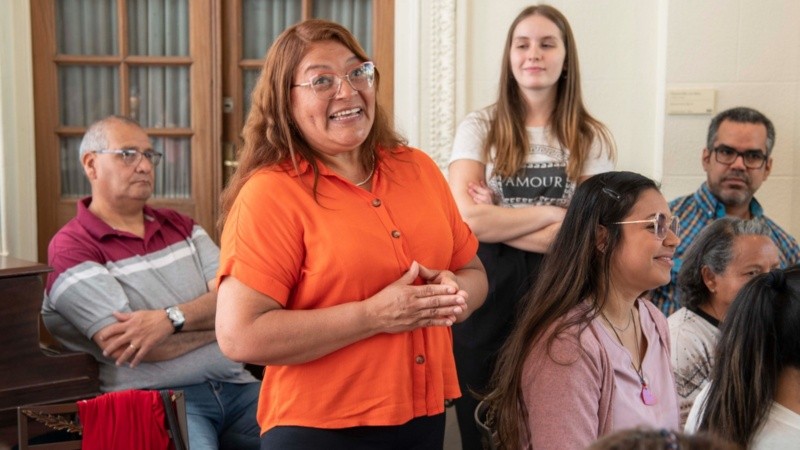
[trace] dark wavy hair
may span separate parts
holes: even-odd
[[[642,193],[648,190],[658,190],[658,185],[652,180],[639,174],[630,172],[607,172],[590,177],[577,188],[559,232],[543,262],[535,286],[523,299],[524,309],[518,322],[501,352],[490,385],[491,390],[485,399],[502,448],[516,448],[521,440],[527,437],[525,423],[528,412],[525,407],[521,382],[524,362],[528,354],[550,326],[584,300],[591,302],[588,313],[569,318],[560,323],[547,342],[548,349],[554,338],[568,328],[577,326],[581,333],[599,313],[608,298],[611,283],[610,274],[611,262],[622,239],[621,221],[628,215]],[[601,227],[606,229],[605,241],[601,241]]]
[[[765,421],[775,396],[779,374],[786,368],[800,369],[800,265],[785,269],[774,269],[751,280],[739,293],[733,302],[722,325],[720,339],[715,352],[715,365],[712,371],[710,388],[700,421],[699,429],[727,438],[744,447],[749,447],[753,438]]]

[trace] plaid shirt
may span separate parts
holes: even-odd
[[[669,205],[672,213],[680,218],[680,243],[677,247],[674,256],[674,265],[671,272],[671,283],[652,291],[652,301],[668,316],[680,307],[679,291],[677,287],[677,275],[682,263],[682,256],[695,238],[705,226],[717,219],[726,216],[725,205],[715,197],[704,182],[694,194],[674,199]],[[757,200],[753,198],[750,204],[750,212],[753,217],[762,219],[771,230],[773,240],[780,250],[781,266],[785,267],[800,263],[800,249],[796,240],[773,221],[764,215],[763,209]]]

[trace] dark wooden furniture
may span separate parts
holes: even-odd
[[[17,407],[22,405],[63,402],[96,396],[99,392],[97,364],[91,356],[77,353],[48,356],[43,353],[40,346],[39,318],[44,292],[43,275],[51,270],[48,266],[0,255],[0,447],[15,445],[17,430]]]

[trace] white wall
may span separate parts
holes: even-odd
[[[550,2],[566,14],[575,32],[581,66],[585,101],[590,111],[609,126],[619,146],[618,169],[637,171],[662,180],[667,199],[693,191],[704,178],[699,160],[710,116],[664,116],[664,96],[667,89],[694,87],[717,89],[717,111],[740,104],[759,108],[774,121],[778,132],[773,173],[757,195],[771,217],[800,237],[800,207],[793,207],[792,200],[800,197],[800,157],[794,157],[800,147],[800,48],[800,3],[795,0],[559,0]],[[448,139],[466,112],[486,106],[495,98],[506,29],[518,12],[532,2],[520,0],[396,0],[396,122],[412,143],[443,161],[448,155]],[[36,259],[35,183],[29,2],[25,0],[0,1],[0,251],[28,259]],[[449,86],[437,82],[437,75],[451,69]]]
[[[667,200],[694,191],[705,178],[699,159],[711,115],[665,115],[665,99],[668,89],[709,88],[717,90],[716,112],[741,104],[759,109],[774,121],[777,131],[774,172],[756,195],[770,216],[794,235],[800,236],[800,207],[793,207],[793,198],[800,198],[800,157],[794,157],[800,147],[800,6],[797,0],[614,0],[555,0],[548,2],[567,15],[577,40],[585,103],[592,114],[610,127],[619,148],[617,169],[637,171],[661,181]],[[435,138],[447,124],[437,120],[443,107],[452,108],[456,124],[468,112],[488,105],[495,100],[506,29],[521,9],[534,2],[523,0],[428,0],[397,0],[398,10],[412,5],[421,17],[415,24],[398,14],[398,24],[408,31],[417,27],[417,44],[398,36],[397,57],[417,61],[419,72],[408,76],[398,73],[396,101],[407,103],[408,109],[397,109],[398,124],[410,126],[411,142],[444,163],[448,153]],[[439,94],[432,88],[430,66],[432,58],[442,57],[430,43],[441,42],[449,27],[429,23],[430,10],[447,12],[454,1],[455,30],[450,36],[456,48],[454,64],[456,91],[451,105],[429,100]],[[418,93],[419,98],[409,98],[408,93]]]
[[[31,54],[30,8],[27,0],[4,1],[0,7],[0,255],[11,255],[18,258],[37,261],[34,132]]]
[[[664,10],[665,1],[613,0],[598,2],[575,0],[551,1],[568,17],[576,37],[580,62],[585,102],[591,113],[609,126],[619,147],[618,164],[619,169],[632,170],[660,178],[663,116],[662,99],[664,64],[666,48]],[[456,97],[453,103],[455,122],[449,132],[451,137],[458,122],[469,112],[491,104],[496,98],[504,42],[508,27],[520,10],[531,3],[523,0],[457,0],[454,11],[456,59],[451,67],[456,73]],[[439,157],[439,145],[426,141],[426,137],[442,133],[429,128],[440,114],[442,105],[426,102],[428,97],[436,95],[438,91],[426,92],[423,78],[419,117],[413,121],[419,125],[417,145]],[[418,58],[425,62],[438,50],[429,46],[431,40],[423,18]],[[426,2],[423,8],[434,9],[453,2],[444,0]],[[398,110],[398,123],[411,123],[411,119]],[[398,4],[406,6],[417,2],[400,0]],[[406,93],[398,88],[397,95],[405,97]]]
[[[584,100],[590,112],[610,127],[619,148],[617,168],[637,171],[652,176],[656,175],[660,143],[656,141],[658,86],[657,61],[663,41],[659,43],[657,5],[656,1],[624,0],[593,2],[574,0],[563,0],[550,3],[564,13],[570,21],[577,45],[580,62]],[[527,1],[494,1],[476,0],[463,3],[470,9],[468,20],[465,24],[467,41],[458,44],[469,48],[467,66],[464,110],[456,112],[460,118],[469,111],[492,103],[496,98],[503,48],[508,27],[520,11],[531,3]]]
[[[797,155],[800,144],[800,18],[800,2],[792,0],[708,0],[700,2],[691,0],[669,0],[668,51],[666,81],[666,89],[695,88],[711,88],[717,91],[717,111],[740,105],[754,107],[769,117],[776,127],[776,141],[772,173],[756,195],[770,217],[796,236],[800,236],[800,207],[794,206],[793,199],[800,199],[800,159]],[[700,154],[704,146],[710,116],[667,116],[665,129],[664,192],[669,197],[686,194],[694,190],[706,177],[700,165]]]

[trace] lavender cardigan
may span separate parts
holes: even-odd
[[[520,447],[528,449],[584,449],[598,438],[612,431],[612,416],[615,385],[613,368],[606,350],[602,344],[596,324],[590,323],[580,335],[579,340],[575,335],[576,327],[570,328],[553,342],[548,356],[546,341],[563,318],[551,326],[525,360],[522,379],[523,395],[528,414],[526,425],[530,435]],[[665,317],[650,301],[640,298],[639,303],[645,306],[656,327],[661,345],[669,351],[668,325]],[[582,303],[567,314],[572,317],[586,312],[587,308]]]

